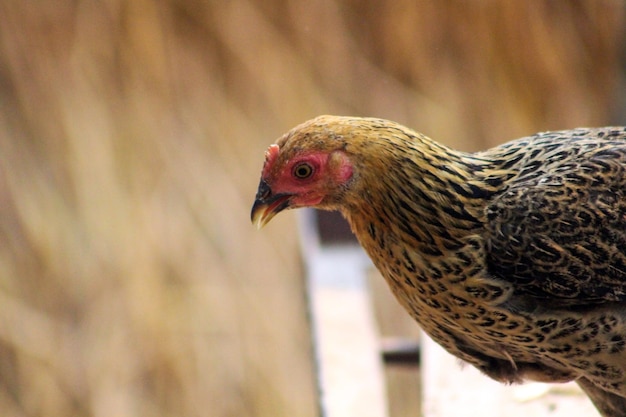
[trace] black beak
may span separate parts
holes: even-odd
[[[261,179],[251,212],[251,222],[259,229],[265,225],[277,214],[281,211],[289,207],[290,203],[291,194],[280,194],[272,195],[272,191],[269,185],[265,180]]]

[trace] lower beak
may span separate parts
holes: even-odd
[[[291,194],[280,194],[272,195],[271,190],[266,182],[262,180],[259,187],[251,212],[251,222],[259,229],[264,226],[277,214],[290,206]]]

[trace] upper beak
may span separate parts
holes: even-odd
[[[290,202],[291,194],[278,194],[272,195],[271,189],[265,180],[261,179],[251,212],[251,222],[259,229],[266,225],[276,214],[290,206]]]

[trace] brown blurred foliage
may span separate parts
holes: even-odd
[[[624,47],[624,4],[618,0],[505,2],[501,1],[346,2],[152,0],[31,2],[11,0],[0,3],[0,408],[2,416],[310,416],[318,414],[305,296],[293,216],[285,215],[257,234],[247,220],[266,145],[293,125],[321,113],[381,116],[402,122],[451,145],[472,150],[539,130],[626,121],[613,110],[624,89],[624,69],[619,66]]]

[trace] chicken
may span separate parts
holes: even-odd
[[[528,380],[547,382],[577,381],[603,416],[626,416],[626,127],[612,127],[539,133],[479,153],[460,153],[396,123],[376,118],[321,116],[295,127],[268,148],[251,217],[260,228],[282,210],[303,207],[340,211],[401,304],[429,336],[449,352],[502,383],[519,383]]]

